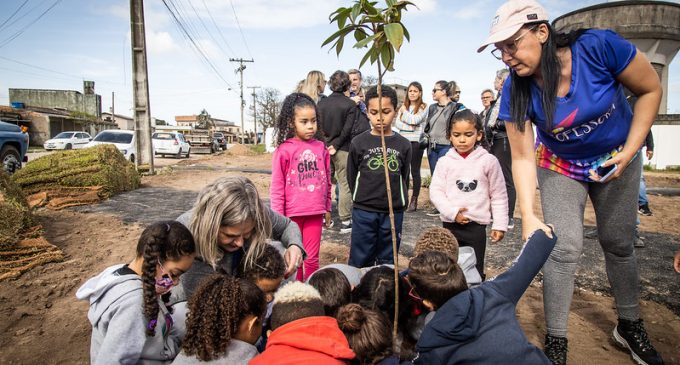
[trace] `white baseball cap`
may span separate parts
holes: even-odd
[[[540,4],[533,0],[509,0],[498,9],[492,22],[489,36],[477,51],[478,53],[483,51],[488,45],[503,41],[507,39],[517,32],[524,24],[548,20],[548,14]]]

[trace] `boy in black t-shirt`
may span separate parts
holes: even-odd
[[[381,129],[384,133],[387,152],[387,164],[392,194],[391,198],[394,212],[395,230],[397,237],[397,249],[400,245],[403,213],[407,207],[408,189],[408,180],[411,156],[411,143],[405,138],[393,132],[391,126],[396,114],[397,97],[395,90],[387,86],[382,86],[382,104],[379,100],[376,87],[372,87],[365,95],[369,120],[371,124],[371,130],[362,133],[353,139],[350,146],[347,164],[347,176],[353,200],[351,246],[349,260],[349,266],[362,267],[393,263],[393,254],[387,195],[384,172],[384,165],[380,137]],[[379,117],[382,109],[382,119]]]

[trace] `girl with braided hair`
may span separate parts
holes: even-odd
[[[95,277],[88,280],[76,293],[77,298],[91,302],[88,317],[92,325],[92,330],[90,354],[92,364],[126,364],[164,362],[171,361],[179,351],[179,333],[174,329],[172,316],[162,297],[167,299],[169,291],[179,282],[179,277],[192,266],[195,254],[195,243],[189,230],[180,223],[173,221],[161,221],[150,225],[141,234],[137,246],[135,259],[127,264],[119,264],[108,268]]]
[[[206,364],[221,364],[244,365],[259,353],[254,345],[262,331],[262,324],[267,306],[264,293],[254,284],[244,279],[238,279],[222,274],[214,274],[203,281],[189,302],[189,313],[187,321],[187,333],[180,353],[172,364],[177,365]]]

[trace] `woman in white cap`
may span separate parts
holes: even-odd
[[[651,344],[639,315],[639,275],[633,246],[641,159],[636,156],[658,112],[662,91],[658,77],[646,57],[631,43],[610,30],[582,30],[566,34],[558,34],[551,28],[546,11],[534,0],[510,0],[498,9],[488,38],[477,52],[489,45],[496,47],[491,53],[511,68],[511,78],[504,86],[499,118],[507,121],[506,127],[512,151],[513,172],[522,218],[522,238],[537,229],[550,230],[536,215],[533,208],[537,177],[541,195],[541,201],[545,222],[554,226],[554,232],[560,239],[544,267],[544,302],[547,331],[545,346],[546,355],[556,364],[565,364],[567,351],[567,320],[573,292],[574,276],[583,246],[583,217],[586,200],[589,196],[597,217],[598,237],[605,256],[606,269],[617,307],[618,323],[613,332],[614,340],[629,351],[639,364],[663,364],[663,360]],[[623,92],[624,86],[639,98],[633,110],[629,107]],[[532,122],[536,127],[538,141],[536,149]]]

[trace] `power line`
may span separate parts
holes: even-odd
[[[38,21],[51,10],[59,3],[63,0],[57,0],[49,7],[34,20],[21,29],[16,33],[8,39],[3,42],[5,43],[0,44],[0,48],[1,48],[8,44],[21,35],[26,30]]]
[[[35,10],[39,8],[49,0],[44,0],[38,4],[34,6],[30,9],[7,25],[7,27],[9,27],[15,24],[27,16]]]
[[[234,16],[240,33],[245,46],[252,60],[253,57],[241,28],[236,11],[232,0],[230,0],[230,4],[233,11]]]
[[[203,28],[208,35],[227,58],[232,57],[232,55],[227,53],[222,46],[208,29],[208,28],[191,1],[192,0],[188,0],[189,4],[191,7],[194,13],[199,20]]]
[[[193,38],[189,33],[184,25],[178,18],[174,11],[169,6],[167,1],[173,1],[169,0],[162,0],[164,4],[168,10],[171,14],[177,25],[183,33],[193,46],[195,50],[199,53],[202,58],[222,81],[230,88],[233,88],[231,84],[222,76],[214,65],[203,51],[198,45]]]
[[[202,0],[204,7],[210,18],[215,28],[217,29],[218,33],[225,44],[232,54],[235,54],[229,43],[226,39],[220,28],[218,26],[212,14],[208,8],[206,3],[205,0]]]
[[[0,25],[0,29],[2,29],[7,22],[11,20],[28,2],[28,0],[25,0],[14,13],[13,13],[1,24]]]

